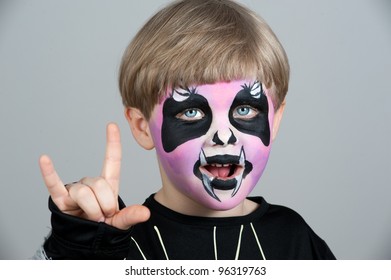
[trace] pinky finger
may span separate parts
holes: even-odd
[[[42,155],[39,160],[39,163],[43,180],[53,200],[55,201],[61,197],[66,197],[68,194],[68,192],[64,186],[64,185],[57,173],[51,160],[47,155]]]

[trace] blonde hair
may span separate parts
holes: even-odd
[[[271,29],[264,20],[248,9],[233,1],[227,0],[181,0],[172,3],[158,12],[143,26],[130,43],[123,56],[120,68],[119,86],[124,106],[138,108],[148,120],[152,110],[169,88],[194,84],[204,84],[248,78],[255,78],[271,90],[274,107],[278,109],[288,91],[289,73],[289,63],[284,49]]]

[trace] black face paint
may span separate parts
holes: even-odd
[[[230,128],[231,135],[228,140],[227,143],[224,143],[220,138],[219,139],[218,132],[215,133],[212,140],[216,145],[234,144],[237,142],[237,139],[233,133],[231,129]]]
[[[259,137],[265,146],[269,146],[270,142],[270,126],[268,118],[269,107],[267,98],[262,89],[262,87],[260,88],[261,92],[260,96],[258,98],[251,95],[251,89],[245,85],[242,90],[238,92],[231,106],[229,113],[229,119],[231,124],[238,130],[245,133]],[[245,105],[250,106],[258,110],[258,114],[253,118],[244,120],[245,119],[238,119],[233,117],[234,110],[239,106],[243,106]]]
[[[206,98],[196,93],[191,93],[187,99],[178,102],[172,97],[166,99],[163,105],[163,120],[161,133],[162,139],[163,150],[168,153],[173,151],[180,145],[188,141],[199,137],[207,133],[210,127],[212,120],[212,113]],[[202,119],[193,121],[187,121],[177,118],[177,115],[188,109],[199,109],[204,113],[204,117]]]

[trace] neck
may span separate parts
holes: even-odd
[[[257,209],[258,204],[247,199],[241,202],[240,204],[233,208],[228,210],[216,210],[210,209],[196,202],[190,198],[180,192],[174,188],[169,191],[165,188],[161,188],[155,195],[155,200],[166,207],[176,212],[183,214],[192,216],[209,217],[224,217],[243,216],[251,213]]]

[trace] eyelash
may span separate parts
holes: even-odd
[[[260,112],[256,109],[250,106],[246,105],[236,107],[233,111],[233,117],[237,119],[246,120],[252,119],[252,118],[256,117],[259,113]],[[239,111],[241,109],[248,109],[248,113],[244,114],[240,114]]]
[[[178,116],[175,116],[179,119],[186,121],[196,121],[202,119],[205,115],[202,110],[195,108],[190,108],[192,109],[187,109],[176,115]],[[188,113],[190,112],[195,112],[195,115],[193,116],[189,116]]]
[[[233,117],[237,119],[245,120],[249,120],[254,118],[255,117],[259,114],[258,110],[250,106],[246,105],[236,107],[233,111]],[[202,119],[205,115],[202,110],[195,108],[190,108],[192,109],[187,109],[176,115],[176,118],[186,121],[197,121]],[[243,114],[242,114],[238,112],[242,109],[247,109],[247,113]]]

